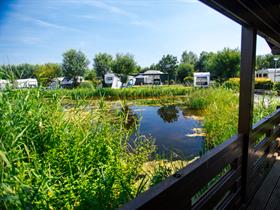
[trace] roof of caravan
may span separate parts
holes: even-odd
[[[210,72],[196,72],[195,71],[194,76],[210,76]]]

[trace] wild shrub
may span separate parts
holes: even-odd
[[[136,138],[132,146],[128,143],[131,131],[124,126],[123,121],[125,116],[121,114],[110,116],[108,108],[104,102],[100,101],[98,109],[89,111],[85,111],[82,107],[67,109],[61,105],[61,100],[54,96],[47,99],[42,95],[40,90],[36,91],[6,91],[0,93],[0,182],[0,209],[72,209],[76,208],[83,209],[116,209],[122,204],[135,197],[139,190],[134,184],[139,178],[142,164],[147,161],[154,148],[150,140],[143,138],[139,142]]]

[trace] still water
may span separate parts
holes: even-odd
[[[150,136],[154,139],[157,146],[157,153],[169,158],[172,153],[173,159],[189,159],[196,156],[200,155],[203,150],[204,142],[204,137],[200,135],[194,135],[202,126],[200,121],[191,116],[188,111],[183,109],[176,106],[165,106],[161,107],[155,106],[129,106],[130,110],[140,118],[140,125],[136,133],[143,135]]]

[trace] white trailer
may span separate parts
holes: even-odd
[[[104,81],[106,85],[111,87],[114,88],[121,88],[122,86],[122,84],[120,78],[115,75],[116,74],[110,73],[106,73],[104,76]]]
[[[210,72],[197,72],[195,73],[194,74],[194,86],[197,87],[208,87],[210,83]]]
[[[27,79],[19,79],[15,81],[15,87],[19,89],[26,88],[33,88],[38,87],[38,83],[37,79],[29,78]]]

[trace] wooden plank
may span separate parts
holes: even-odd
[[[256,30],[253,28],[249,28],[242,26],[241,43],[241,53],[240,76],[240,85],[239,108],[238,133],[243,136],[242,137],[242,189],[241,191],[242,197],[244,204],[247,200],[247,192],[248,166],[248,160],[249,144],[251,135],[252,125],[253,112],[254,96],[254,82],[255,72],[256,50]]]
[[[265,209],[270,210],[275,210],[280,208],[280,158],[278,158],[276,164],[275,162],[273,170],[271,172],[272,176],[278,177],[277,179],[277,183],[276,183],[272,193],[270,197],[266,207]],[[264,185],[265,189],[263,190],[267,191],[269,190],[269,186]]]
[[[264,140],[258,143],[255,147],[250,149],[249,160],[249,169],[251,172],[250,177],[255,175],[252,173],[257,166],[259,161],[262,157],[267,156],[268,153],[272,153],[273,154],[277,148],[277,144],[276,139],[280,134],[280,127],[278,126],[272,131],[270,136],[265,138]]]
[[[272,128],[271,127],[280,123],[280,109],[277,110],[268,116],[262,119],[253,126],[252,133],[252,138],[255,139],[259,136],[263,134],[268,130]]]
[[[278,180],[280,176],[280,163],[279,158],[278,156],[278,161],[276,161],[271,170],[265,179],[261,186],[258,190],[247,208],[248,210],[265,209],[266,206],[273,191],[274,187],[277,183]]]
[[[240,209],[241,203],[241,188],[238,188],[235,193],[232,193],[221,205],[216,208],[218,210],[226,210],[224,209],[231,210],[235,210]]]
[[[262,184],[273,165],[274,164],[275,158],[273,155],[274,154],[269,153],[266,157],[262,158],[262,160],[260,164],[258,166],[253,172],[254,176],[252,176],[249,180],[247,187],[247,205],[254,196],[259,188]]]
[[[201,157],[201,158],[182,169],[174,176],[169,177],[164,181],[153,187],[147,191],[141,194],[136,198],[123,206],[123,209],[156,209],[160,207],[160,209],[170,209],[170,205],[174,207],[174,205],[183,206],[186,208],[190,208],[189,204],[192,196],[199,190],[204,186],[213,178],[224,169],[227,165],[233,163],[237,159],[241,157],[241,145],[240,136],[235,136],[230,139],[222,144],[211,150]],[[199,178],[199,181],[196,180]]]
[[[241,174],[241,167],[237,168],[239,169],[229,171],[226,175],[222,177],[218,183],[214,186],[197,202],[192,209],[195,210],[205,210],[212,209],[220,202],[222,198],[225,199],[228,197],[223,198],[224,196],[228,191],[233,192],[233,188],[237,180],[240,178]]]

